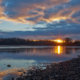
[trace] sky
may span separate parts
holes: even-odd
[[[15,37],[19,38],[32,39],[49,39],[62,38],[69,37],[73,39],[80,39],[80,0],[0,0],[0,38],[13,38]]]

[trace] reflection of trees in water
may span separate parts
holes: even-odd
[[[49,48],[13,48],[15,49],[11,48],[7,49],[9,48],[5,49],[0,49],[0,53],[6,53],[4,52],[11,53],[46,53],[51,51],[51,49]]]
[[[42,48],[33,48],[35,47],[31,48],[8,48],[4,49],[6,48],[0,49],[0,53],[16,53],[14,54],[19,53],[32,54],[42,54],[40,55],[44,54],[48,55],[46,54],[54,54],[56,49],[57,50],[58,50],[57,47],[58,46],[54,47],[51,47],[47,48],[49,47],[45,48],[46,47]],[[60,50],[61,54],[70,54],[80,52],[80,48],[74,47],[75,48],[69,47],[64,47],[62,46],[60,47],[61,49],[60,48],[61,52]],[[57,51],[55,52],[60,52],[58,51]]]
[[[80,48],[73,48],[69,47],[71,48],[66,47],[65,50],[65,54],[68,54],[77,53],[78,50],[80,53]]]
[[[11,53],[21,53],[26,51],[26,49],[22,49],[21,48],[19,49],[15,49],[17,48],[13,49],[12,49],[8,48],[10,49],[0,49],[0,53],[6,53],[4,52]]]
[[[65,48],[65,54],[71,54],[73,52],[73,48]]]
[[[79,53],[80,51],[80,47],[71,47],[59,46],[55,46],[53,49],[53,53],[60,55],[61,54],[66,54],[69,55],[67,54]]]

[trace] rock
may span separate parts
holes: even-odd
[[[7,67],[11,67],[12,66],[8,64]]]

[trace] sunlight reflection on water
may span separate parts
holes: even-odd
[[[80,56],[80,47],[70,47],[56,46],[33,46],[35,47],[31,46],[32,47],[28,46],[29,47],[25,46],[20,47],[22,46],[19,47],[19,46],[14,47],[16,46],[9,47],[5,46],[7,47],[2,48],[4,47],[1,48],[0,46],[0,71],[7,70],[7,69],[22,68],[26,68],[33,65],[38,65],[40,63],[47,63],[58,62],[68,60],[78,56],[79,54]],[[11,67],[7,67],[7,65],[11,65]]]

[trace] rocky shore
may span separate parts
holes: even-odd
[[[35,67],[29,70],[22,73],[21,75],[14,78],[14,77],[11,79],[7,79],[10,80],[80,80],[80,57],[76,58],[75,58],[71,60],[63,62],[53,64],[53,63],[49,65],[47,65],[45,69],[44,69],[40,67]]]

